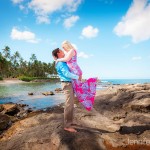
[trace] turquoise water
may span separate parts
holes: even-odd
[[[143,83],[150,83],[150,79],[106,79],[101,81],[105,81],[110,83],[113,84],[130,84]]]
[[[97,89],[101,89],[106,88],[109,86],[117,84],[121,85],[122,84],[135,84],[140,83],[141,84],[146,83],[150,83],[150,79],[102,79],[104,80],[100,80],[102,81],[98,84]]]
[[[43,83],[32,83],[29,82],[25,83],[14,83],[8,84],[10,83],[6,84],[0,84],[0,98],[12,96],[23,95],[29,92],[33,92],[37,94],[42,93],[40,92],[55,90],[56,88],[61,87],[60,83],[51,83],[47,82]]]
[[[0,84],[0,104],[11,102],[16,103],[28,104],[29,106],[30,107],[34,109],[41,109],[59,104],[64,102],[65,100],[64,95],[61,93],[56,93],[55,95],[51,96],[46,96],[42,95],[42,92],[50,91],[54,91],[57,88],[61,88],[61,86],[60,82],[56,83],[52,83],[46,82],[44,83],[22,83],[4,84]],[[115,84],[126,84],[145,83],[150,83],[150,79],[104,79],[106,80],[102,80],[97,87],[98,91],[100,89],[106,88],[110,85]],[[33,92],[34,94],[33,96],[29,96],[28,94],[29,92]]]
[[[54,95],[50,96],[46,96],[42,95],[42,92],[50,91],[54,91],[56,88],[60,88],[61,86],[61,84],[59,83],[51,83],[45,82],[47,83],[22,83],[4,84],[0,84],[0,104],[11,102],[16,103],[28,104],[30,108],[37,109],[41,109],[59,104],[63,102],[64,102],[64,95],[61,93],[57,93]],[[33,92],[34,94],[33,96],[29,96],[28,94],[29,92]]]

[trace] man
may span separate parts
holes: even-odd
[[[58,62],[56,65],[56,69],[61,81],[62,88],[64,92],[66,98],[64,110],[64,130],[66,130],[70,132],[78,132],[72,127],[71,126],[73,123],[73,118],[74,102],[74,95],[72,86],[71,79],[79,79],[79,76],[71,73],[69,70],[69,69],[66,63],[64,62]],[[63,58],[65,56],[63,51],[58,48],[54,50],[53,49],[52,54],[55,60],[59,58]]]

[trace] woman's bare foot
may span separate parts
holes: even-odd
[[[64,128],[64,130],[71,132],[76,132],[78,131],[73,128],[69,127],[70,128]]]

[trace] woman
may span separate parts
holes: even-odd
[[[83,82],[81,82],[82,78],[82,71],[78,65],[77,62],[77,52],[71,44],[70,42],[66,41],[65,40],[62,44],[63,49],[65,50],[66,54],[64,58],[59,59],[58,58],[56,62],[61,61],[66,62],[69,67],[71,72],[77,75],[79,75],[79,80],[72,80],[72,83],[74,91],[78,99],[83,105],[86,109],[86,110],[90,111],[92,109],[94,102],[94,100],[96,92],[96,86],[97,78],[90,78],[87,80]]]

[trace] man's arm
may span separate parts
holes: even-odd
[[[79,79],[79,76],[72,73],[68,70],[68,66],[66,64],[64,65],[65,64],[60,62],[59,67],[59,68],[62,72],[65,77],[73,79]]]
[[[74,55],[75,54],[74,49],[72,49],[64,56],[66,57],[57,59],[57,63],[59,61],[65,62],[68,62]]]

